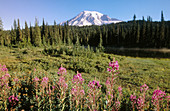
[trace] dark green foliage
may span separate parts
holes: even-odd
[[[27,40],[25,40],[27,44],[30,44],[31,40],[30,37],[30,33],[26,20],[25,22],[25,39]]]
[[[3,30],[3,24],[1,18],[0,19],[0,45],[4,45],[4,41]]]
[[[33,38],[33,44],[36,46],[41,46],[41,37],[40,28],[39,28],[37,19],[35,19],[35,27],[34,34],[32,40]]]
[[[20,25],[19,18],[18,20],[17,33],[16,32],[17,36],[17,39],[16,37],[17,43],[19,43],[23,42],[22,33],[22,29],[21,31]]]
[[[30,41],[33,46],[41,46],[42,43],[44,47],[45,46],[51,46],[49,45],[56,46],[65,45],[70,46],[74,44],[84,45],[85,46],[89,46],[87,45],[98,47],[98,49],[109,46],[114,47],[131,47],[152,48],[160,48],[165,47],[169,48],[170,47],[169,42],[169,33],[170,21],[164,21],[163,11],[162,13],[161,11],[161,22],[153,22],[151,17],[149,15],[146,22],[143,16],[143,20],[136,20],[136,16],[135,14],[132,21],[118,23],[116,24],[111,24],[99,26],[82,26],[84,27],[70,26],[69,27],[68,22],[64,24],[64,26],[57,25],[55,21],[54,20],[54,25],[51,26],[43,20],[42,26],[38,26],[38,23],[35,23],[35,27],[30,26],[29,30],[26,21],[25,24],[25,29],[21,30],[19,20],[18,18],[18,26],[15,19],[14,22],[14,28],[11,28],[11,32],[5,34],[9,34],[8,36],[11,40],[10,44],[15,45],[16,43],[29,44]],[[4,42],[4,38],[3,40],[0,42]]]

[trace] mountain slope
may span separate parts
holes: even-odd
[[[96,11],[84,11],[82,12],[75,17],[69,20],[68,19],[68,24],[72,26],[83,26],[96,25],[100,25],[114,23],[118,23],[123,21],[117,19],[111,18],[108,16],[103,14]],[[67,22],[66,21],[61,23],[59,24],[61,25],[65,25],[63,24]]]

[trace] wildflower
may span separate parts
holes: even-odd
[[[81,73],[76,74],[78,75],[74,75],[73,80],[72,78],[72,83],[78,83],[82,84],[84,81],[84,80],[81,75]]]
[[[68,87],[67,82],[66,84],[65,78],[61,76],[59,79],[58,83],[61,88],[67,89]]]
[[[11,104],[12,102],[12,105],[15,105],[17,103],[15,102],[20,100],[16,97],[18,96],[15,97],[14,95],[11,95],[8,99]]]
[[[158,106],[159,105],[159,101],[161,101],[166,95],[166,93],[158,89],[154,91],[153,94],[152,99],[153,105],[157,106],[156,105]]]
[[[18,78],[14,78],[14,82],[18,82],[19,81]]]
[[[141,97],[139,97],[137,101],[137,108],[138,110],[143,108],[144,106],[144,99]]]
[[[92,89],[99,88],[102,86],[98,83],[100,82],[98,81],[93,80],[92,82],[89,82],[88,86]]]
[[[135,103],[136,103],[136,96],[135,95],[131,95],[130,98],[131,101]]]
[[[120,85],[118,88],[119,94],[122,94],[122,87]]]
[[[58,75],[63,76],[61,75],[67,74],[67,72],[66,68],[65,68],[61,66],[59,69]]]
[[[111,68],[112,69],[108,68],[107,67],[107,71],[111,72],[112,70],[114,72],[119,70],[119,66],[118,61],[113,61],[109,63],[109,65]]]
[[[43,88],[47,87],[48,83],[48,77],[44,77],[41,83],[41,84]]]
[[[149,87],[145,84],[141,86],[140,89],[141,93],[142,91],[146,92],[147,91]]]
[[[39,80],[39,78],[35,77],[33,80],[33,82],[38,82]]]

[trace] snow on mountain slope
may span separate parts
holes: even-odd
[[[123,21],[120,20],[111,18],[108,16],[103,14],[96,11],[84,11],[82,12],[75,17],[69,20],[68,19],[68,24],[72,26],[82,26],[97,25],[101,25],[105,24],[118,23]],[[66,21],[61,23],[59,24],[61,25],[65,25],[63,24],[67,22]]]

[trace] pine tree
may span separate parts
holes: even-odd
[[[16,44],[17,42],[17,23],[15,19],[14,20],[14,24],[13,22],[14,30],[13,28],[14,32],[14,35],[12,36],[13,38],[13,44]]]
[[[145,44],[146,38],[146,23],[144,17],[143,18],[142,23],[141,36],[139,41],[141,45],[141,46]]]
[[[21,31],[19,19],[18,19],[17,32],[17,39],[16,39],[18,43],[24,42],[23,41],[22,38],[23,40],[22,35],[22,31]]]
[[[140,27],[139,22],[138,20],[137,25],[136,38],[136,44],[139,44],[140,36]]]
[[[30,38],[31,40],[30,41],[32,45],[34,44],[33,37],[33,30],[30,22]]]
[[[151,33],[150,29],[152,28],[150,28],[151,24],[151,19],[150,15],[147,19],[146,28],[146,35],[145,33],[146,38],[143,45],[145,45],[145,47],[148,47],[150,43],[150,37]]]
[[[120,41],[119,38],[120,40],[119,36],[120,30],[120,25],[118,24],[117,23],[116,31],[115,35],[116,33],[115,38],[116,38],[115,41],[115,45],[119,45]]]
[[[103,51],[104,47],[103,49],[103,42],[102,33],[100,29],[100,26],[98,29],[100,39],[99,42],[98,46],[99,50],[99,51]]]
[[[55,46],[56,45],[58,41],[57,39],[58,37],[58,31],[55,19],[54,21],[53,34],[53,38]]]
[[[12,26],[11,28],[10,34],[11,38],[11,43],[12,45],[15,44],[15,40],[16,42],[15,37],[16,35],[14,30]]]
[[[4,41],[3,32],[3,23],[0,17],[0,45],[4,45]]]
[[[45,22],[43,17],[42,29],[41,32],[42,39],[44,35],[45,37]]]
[[[80,46],[80,43],[78,34],[76,32],[76,41],[75,45],[78,46]]]
[[[49,28],[47,21],[45,27],[44,31],[44,35],[46,43],[43,44],[50,44],[47,42],[49,42],[48,38],[49,40],[49,33],[48,26]]]
[[[40,29],[38,25],[38,21],[39,20],[35,19],[35,25],[34,36],[33,40],[34,39],[33,41],[35,46],[41,46],[41,34]]]
[[[26,20],[25,23],[25,33],[26,43],[29,44],[30,44],[31,40],[30,42],[30,33]]]
[[[165,39],[165,47],[169,47],[168,46],[170,43],[169,38],[170,40],[169,33],[169,27],[167,25],[166,27],[165,36],[166,34]]]
[[[165,25],[164,21],[163,10],[161,13],[161,19],[160,32],[160,47],[163,47],[165,42]]]
[[[137,30],[136,19],[136,15],[134,13],[133,21],[132,32],[132,36],[131,40],[133,45],[135,44],[137,39],[136,38],[137,31],[136,28]]]
[[[159,31],[159,24],[156,24],[155,33],[155,34],[154,38],[155,36],[154,40],[155,38],[154,47],[157,47],[158,49],[160,41],[159,34],[160,36]]]

